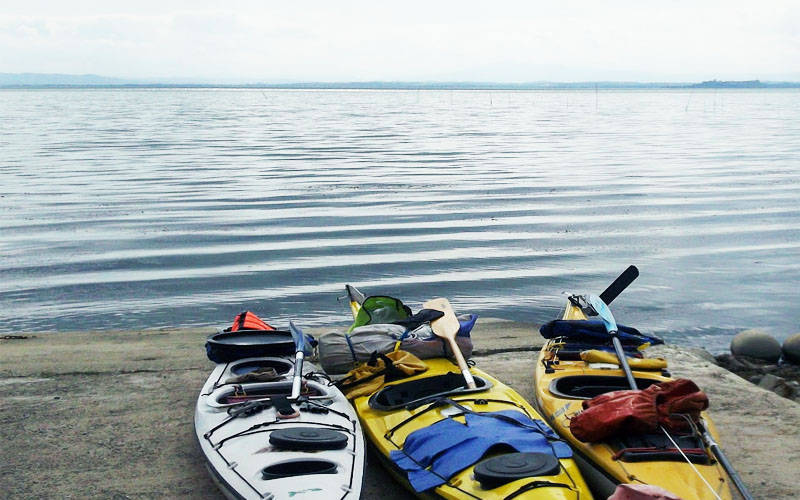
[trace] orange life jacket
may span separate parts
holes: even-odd
[[[233,324],[229,331],[248,330],[275,330],[275,328],[266,323],[253,313],[249,311],[243,311],[235,317]]]

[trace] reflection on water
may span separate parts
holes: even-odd
[[[797,91],[639,91],[599,92],[148,90],[0,91],[0,252],[0,331],[129,328],[225,324],[245,307],[280,325],[292,317],[305,325],[346,324],[348,311],[336,299],[348,281],[370,292],[396,294],[416,307],[432,296],[448,296],[458,310],[537,323],[555,317],[567,292],[599,291],[630,263],[638,265],[643,275],[613,306],[619,321],[681,341],[721,347],[738,328],[764,326],[781,338],[800,329],[796,289],[800,279],[800,104]]]

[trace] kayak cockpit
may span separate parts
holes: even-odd
[[[247,384],[236,384],[223,386],[214,391],[207,402],[209,406],[218,408],[231,406],[245,402],[268,399],[275,397],[290,397],[292,390],[292,380]],[[312,399],[324,399],[332,397],[329,390],[322,385],[308,380],[303,386],[301,395]]]
[[[622,376],[600,375],[570,375],[556,378],[552,380],[549,386],[550,393],[557,397],[565,399],[589,399],[608,392],[630,389],[627,379]],[[636,381],[638,389],[644,389],[655,383],[661,381],[655,379],[636,377]]]
[[[441,397],[451,396],[484,391],[490,388],[492,384],[487,380],[474,375],[476,389],[469,389],[466,385],[463,376],[457,373],[449,372],[444,374],[412,380],[396,384],[388,385],[370,397],[369,406],[374,410],[389,411]]]
[[[269,369],[274,369],[277,375],[281,376],[289,373],[293,368],[293,363],[285,359],[277,358],[262,358],[258,359],[249,359],[229,364],[229,371],[231,375],[240,376],[257,372],[262,372]]]

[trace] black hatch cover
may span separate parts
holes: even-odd
[[[270,434],[269,441],[275,447],[288,450],[299,450],[308,451],[341,449],[347,446],[348,440],[348,436],[342,432],[329,429],[310,427],[291,427],[293,428],[282,429],[274,431]]]
[[[475,477],[485,489],[491,489],[519,479],[559,474],[560,466],[556,456],[542,453],[509,453],[485,460],[476,465],[474,469]]]

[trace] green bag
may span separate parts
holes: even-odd
[[[348,333],[352,332],[354,328],[370,324],[375,324],[392,323],[396,321],[404,320],[412,315],[411,309],[407,306],[403,304],[401,300],[387,296],[370,296],[365,299],[355,318],[353,325],[349,328]]]

